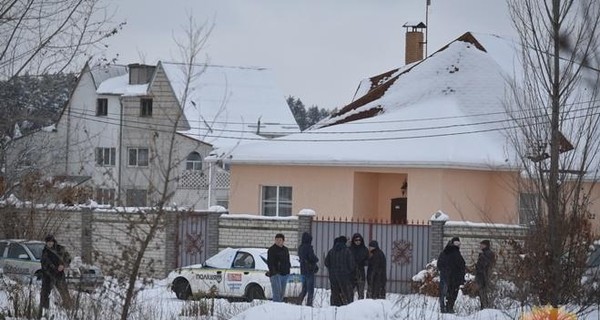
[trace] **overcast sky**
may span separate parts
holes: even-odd
[[[119,63],[124,64],[139,62],[155,64],[158,60],[173,61],[180,59],[172,36],[183,33],[189,11],[197,22],[214,21],[214,28],[205,51],[212,64],[238,66],[258,66],[273,69],[283,95],[292,95],[301,99],[308,107],[315,104],[324,108],[340,107],[350,102],[360,80],[404,65],[404,44],[405,30],[402,25],[410,21],[425,21],[426,0],[167,0],[110,0],[118,9],[113,20],[128,22],[123,30],[109,41],[108,57],[119,54]],[[507,10],[506,0],[432,0],[429,9],[428,53],[430,54],[467,31],[505,35],[514,35]]]

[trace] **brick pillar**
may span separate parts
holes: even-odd
[[[93,264],[93,241],[92,236],[93,232],[92,228],[93,224],[93,216],[91,208],[83,208],[81,212],[81,237],[80,241],[81,251],[81,258],[84,263]]]
[[[315,211],[310,209],[302,209],[298,214],[298,242],[297,247],[299,247],[302,241],[302,234],[305,232],[311,233],[312,227],[312,222],[315,215]],[[314,234],[313,237],[314,239]]]
[[[443,239],[444,231],[444,226],[447,221],[441,220],[430,220],[431,229],[430,231],[429,260],[437,259],[437,258],[444,247]]]
[[[171,270],[177,268],[177,262],[178,246],[177,242],[178,224],[178,220],[179,212],[175,211],[166,211],[165,214],[165,258],[165,268],[167,273]]]
[[[209,212],[207,217],[208,227],[208,233],[206,236],[206,242],[208,240],[206,257],[210,257],[218,253],[219,249],[219,218],[222,214],[226,214],[229,212]]]

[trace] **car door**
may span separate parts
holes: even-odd
[[[8,245],[8,249],[3,269],[4,269],[5,274],[15,276],[24,277],[28,277],[41,267],[39,261],[33,261],[32,258],[22,244],[13,242]]]
[[[255,277],[255,263],[253,255],[251,253],[239,250],[234,257],[232,267],[226,271],[224,279],[223,287],[228,296],[241,297],[245,295],[245,288],[248,283],[251,282],[253,277]]]

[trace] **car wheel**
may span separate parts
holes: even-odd
[[[185,279],[179,278],[173,281],[173,290],[175,293],[177,298],[181,300],[188,300],[192,295],[191,286],[190,288],[189,282]]]
[[[250,302],[256,299],[264,300],[265,298],[264,292],[262,288],[258,285],[256,284],[252,284],[247,287],[246,292],[246,299],[249,303]]]

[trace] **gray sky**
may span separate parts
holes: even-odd
[[[168,0],[110,0],[118,9],[113,21],[127,21],[127,26],[109,42],[108,56],[119,54],[118,62],[124,64],[138,62],[155,63],[159,60],[174,61],[179,57],[173,38],[180,34],[187,23],[188,12],[192,13],[196,22],[214,21],[215,25],[205,52],[213,64],[239,66],[257,66],[270,68],[274,71],[283,94],[297,96],[309,107],[314,104],[324,108],[341,107],[350,101],[360,80],[404,65],[404,41],[405,29],[401,26],[408,21],[425,21],[425,0]],[[506,0],[432,0],[429,12],[429,55],[466,31],[506,35],[515,35],[507,11]]]

